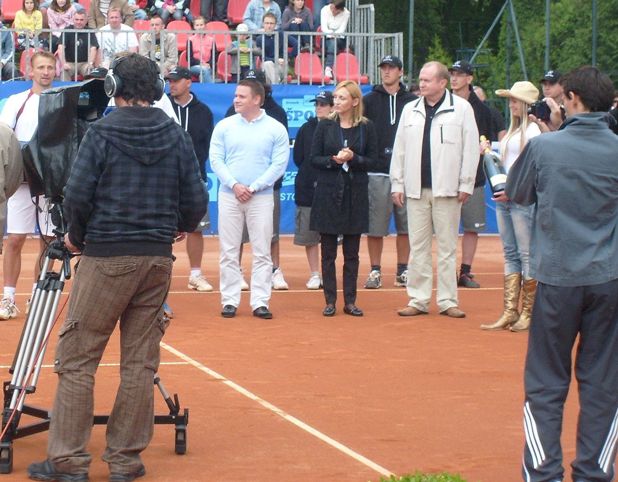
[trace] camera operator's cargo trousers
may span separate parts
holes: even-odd
[[[106,431],[107,445],[102,459],[109,464],[111,472],[127,473],[139,470],[142,466],[140,455],[152,439],[154,415],[153,401],[154,389],[153,377],[158,369],[160,358],[159,345],[168,322],[164,316],[162,307],[168,291],[172,268],[172,259],[167,257],[141,256],[97,257],[83,256],[79,265],[71,294],[67,318],[60,330],[53,370],[59,374],[58,386],[51,419],[48,447],[48,458],[61,473],[87,473],[91,458],[87,446],[93,425],[94,402],[93,396],[94,376],[106,346],[118,320],[120,325],[120,370],[121,380]]]

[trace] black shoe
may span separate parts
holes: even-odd
[[[335,315],[336,311],[336,308],[334,304],[327,304],[324,309],[323,312],[323,316],[327,317],[331,317]]]
[[[364,315],[363,311],[359,308],[353,304],[347,304],[349,305],[345,305],[343,310],[346,314],[357,317],[360,317]]]
[[[221,314],[224,318],[231,318],[235,317],[237,309],[235,306],[231,305],[224,305]]]
[[[109,481],[112,482],[130,482],[140,477],[144,476],[146,472],[144,466],[141,466],[138,470],[128,473],[117,473],[113,472],[110,474]]]
[[[480,288],[480,284],[472,279],[472,277],[465,273],[461,273],[461,274],[458,280],[458,286],[462,287],[471,288]]]
[[[269,311],[267,307],[263,306],[256,308],[253,312],[253,316],[258,317],[264,319],[272,319],[273,316],[271,312]]]
[[[72,474],[70,473],[61,473],[56,470],[54,466],[49,460],[42,461],[44,462],[33,463],[29,465],[27,470],[29,478],[34,480],[45,481],[74,482],[88,482],[89,478],[87,473]]]

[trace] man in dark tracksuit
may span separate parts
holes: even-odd
[[[397,266],[394,286],[406,287],[410,248],[408,234],[406,208],[395,206],[391,200],[389,173],[392,152],[395,136],[403,108],[409,102],[418,97],[407,90],[400,80],[403,74],[403,63],[397,56],[387,55],[381,59],[379,66],[382,84],[374,86],[372,91],[363,97],[364,113],[367,118],[373,121],[378,132],[378,142],[379,166],[368,172],[369,178],[368,190],[369,194],[369,230],[367,236],[367,242],[371,268],[370,273],[363,288],[370,289],[378,289],[382,286],[381,269],[381,260],[384,237],[388,235],[390,220],[393,213],[397,235],[396,245],[397,255]]]
[[[189,134],[192,140],[194,149],[200,168],[200,173],[204,182],[206,183],[206,161],[208,157],[211,137],[214,127],[213,115],[209,107],[198,99],[190,90],[192,83],[190,70],[184,67],[176,66],[167,74],[166,78],[169,82],[170,95],[168,94],[173,109],[181,125]],[[213,288],[201,271],[201,267],[204,248],[203,230],[208,227],[210,221],[207,213],[194,232],[187,233],[186,248],[190,266],[190,273],[188,283],[188,288],[201,292],[212,292]]]
[[[564,475],[560,442],[564,404],[570,386],[572,349],[579,334],[575,368],[579,392],[580,410],[577,431],[576,459],[572,462],[573,482],[608,482],[614,479],[614,469],[618,439],[618,137],[608,128],[607,115],[614,91],[611,80],[594,67],[582,67],[561,78],[565,94],[564,103],[568,117],[559,131],[539,136],[530,141],[509,172],[506,193],[513,202],[526,205],[537,203],[531,248],[531,276],[538,280],[537,294],[532,316],[525,370],[525,389],[524,424],[526,439],[523,470],[523,480],[533,482],[561,482]]]
[[[319,121],[327,118],[332,111],[334,103],[332,91],[320,91],[312,102],[315,102],[315,116],[311,118],[299,128],[294,142],[293,157],[298,170],[295,180],[295,200],[296,206],[294,244],[305,247],[311,275],[305,286],[312,291],[322,288],[322,281],[320,273],[320,257],[319,252],[320,234],[309,229],[311,210],[319,170],[311,164],[311,150],[314,134]]]
[[[111,482],[131,481],[145,473],[140,454],[150,442],[153,432],[153,377],[158,369],[160,357],[159,344],[168,323],[162,308],[169,286],[172,267],[172,244],[179,232],[193,231],[206,211],[206,195],[189,135],[162,111],[151,106],[163,93],[156,63],[136,53],[114,60],[108,76],[114,75],[117,86],[106,93],[114,97],[117,109],[91,126],[83,139],[65,189],[65,211],[68,227],[65,243],[70,251],[83,253],[72,291],[66,320],[60,330],[54,366],[59,378],[51,420],[46,461],[29,465],[28,475],[36,480],[87,481],[91,456],[86,449],[92,428],[94,376],[106,345],[118,321],[120,326],[120,384],[107,426],[107,443],[103,458],[109,465]]]
[[[479,232],[485,231],[486,219],[485,192],[484,188],[486,179],[481,156],[478,164],[473,194],[467,202],[462,205],[461,216],[461,221],[464,232],[462,238],[462,261],[458,278],[458,286],[469,288],[480,288],[480,284],[474,279],[471,270],[478,243]],[[472,65],[464,60],[458,60],[449,68],[451,89],[454,94],[467,100],[473,108],[477,127],[480,136],[484,136],[490,141],[498,141],[498,136],[492,114],[488,106],[482,102],[473,90],[472,83],[474,79]]]

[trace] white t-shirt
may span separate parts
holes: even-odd
[[[139,44],[133,28],[121,23],[120,29],[113,32],[108,24],[102,27],[96,35],[101,53],[102,66],[108,69],[115,55],[120,52],[127,51],[132,48],[137,48]]]
[[[345,33],[350,15],[350,11],[346,8],[342,12],[335,16],[333,14],[329,4],[324,6],[320,11],[321,27],[322,31],[327,34]],[[332,35],[328,36],[332,38]]]
[[[30,141],[36,130],[38,125],[38,115],[40,96],[37,94],[30,95],[30,89],[29,90],[10,96],[5,103],[1,114],[0,115],[0,120],[13,129],[18,140],[23,143]],[[17,114],[23,105],[24,107],[21,114],[17,120]]]
[[[506,143],[506,152],[502,160],[507,174],[521,152],[520,144],[521,138],[521,130],[517,130],[508,140]],[[526,141],[527,141],[536,136],[541,134],[540,130],[537,124],[532,122],[528,124],[526,131]],[[504,144],[506,136],[501,143],[501,153],[505,153]]]

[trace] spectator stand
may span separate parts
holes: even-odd
[[[345,45],[343,49],[335,50],[335,59],[344,54],[339,61],[339,65],[333,82],[348,78],[361,83],[370,83],[374,84],[379,82],[380,76],[378,64],[380,59],[387,54],[402,56],[403,52],[403,33],[387,34],[365,33],[345,33]],[[302,35],[312,36],[314,41],[310,43],[308,51],[301,52],[300,57],[297,72],[303,72],[302,76],[296,75],[296,79],[289,79],[288,82],[297,83],[316,83],[317,75],[312,71],[316,68],[317,62],[309,56],[301,55],[306,54],[316,55],[321,65],[325,66],[326,54],[323,32],[303,32]],[[287,42],[287,37],[291,35],[297,37],[301,34],[294,32],[284,32],[284,41]],[[322,77],[324,83],[329,83],[328,78]],[[309,75],[309,65],[311,65],[311,75]],[[308,77],[312,77],[311,81],[307,82]],[[314,45],[318,44],[319,48]]]

